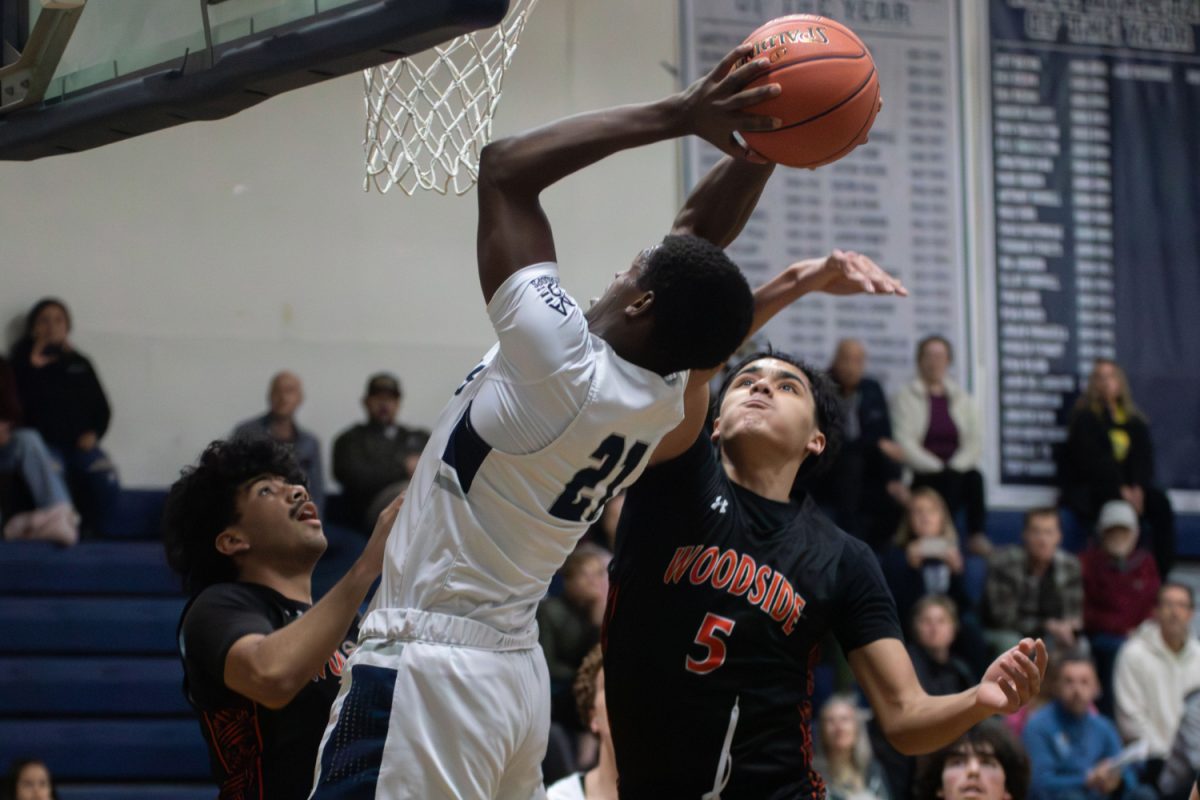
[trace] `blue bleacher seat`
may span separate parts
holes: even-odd
[[[120,494],[115,507],[104,522],[102,531],[104,538],[127,540],[131,539],[156,540],[160,538],[161,520],[167,494],[166,489],[123,489]]]
[[[176,652],[175,631],[185,600],[181,598],[123,598],[51,597],[41,598],[7,597],[0,604],[0,654],[112,654],[135,653],[168,655]]]
[[[0,586],[5,594],[19,595],[136,594],[177,596],[181,594],[180,581],[167,565],[163,546],[157,542],[117,542],[85,541],[72,548],[63,549],[45,542],[12,542],[0,547]]]
[[[190,715],[191,710],[182,693],[182,666],[177,656],[153,657],[24,657],[0,657],[0,716],[98,716],[106,714],[116,716],[148,715],[161,717],[166,714]]]
[[[208,753],[196,719],[160,720],[28,720],[0,719],[0,764],[5,766],[14,759],[33,754],[44,760],[51,772],[59,781],[97,781],[114,780],[127,782],[133,779],[148,781],[204,781],[210,779]]]

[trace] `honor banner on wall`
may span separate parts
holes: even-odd
[[[1057,444],[1065,439],[1069,414],[1096,358],[1114,359],[1127,371],[1134,399],[1149,419],[1155,446],[1158,484],[1177,490],[1200,490],[1200,143],[1200,1],[1191,0],[990,0],[992,156],[995,246],[994,267],[1001,484],[1041,485],[1053,482]]]
[[[783,14],[810,13],[830,17],[850,27],[867,45],[878,67],[883,106],[866,143],[838,162],[813,170],[780,168],[772,178],[752,219],[728,252],[756,286],[798,259],[824,255],[836,248],[860,251],[903,280],[913,295],[907,299],[861,296],[842,298],[819,296],[804,298],[769,324],[759,338],[820,366],[827,365],[839,338],[862,339],[869,355],[868,371],[892,391],[914,375],[914,345],[928,334],[945,335],[960,352],[968,353],[964,256],[961,110],[957,4],[948,0],[897,2],[809,0],[682,0],[682,80],[688,83],[705,73],[760,25]],[[686,175],[689,188],[723,155],[718,150],[692,137],[685,143]],[[963,381],[965,357],[954,367]]]

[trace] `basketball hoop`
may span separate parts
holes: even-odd
[[[366,116],[365,142],[366,160],[365,192],[373,186],[382,194],[394,186],[411,196],[418,189],[465,194],[477,181],[480,150],[490,141],[493,116],[500,100],[503,76],[515,53],[522,30],[537,0],[513,0],[508,14],[499,26],[462,36],[423,53],[364,71]]]

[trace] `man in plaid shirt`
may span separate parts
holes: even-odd
[[[1008,649],[1024,636],[1045,637],[1048,647],[1066,649],[1073,648],[1082,628],[1083,590],[1080,563],[1076,557],[1060,549],[1062,537],[1057,509],[1047,507],[1029,510],[1024,517],[1022,544],[999,549],[990,558],[985,597],[985,623],[989,642],[998,650]]]

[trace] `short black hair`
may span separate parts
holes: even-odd
[[[196,465],[185,468],[170,489],[163,516],[163,535],[169,564],[182,577],[186,591],[194,595],[211,584],[237,580],[237,570],[233,560],[215,549],[215,538],[238,519],[236,500],[239,489],[248,481],[262,475],[277,476],[293,484],[306,485],[306,478],[290,448],[264,436],[226,441],[214,441],[202,453]]]
[[[650,254],[637,282],[638,289],[654,292],[654,345],[666,369],[672,372],[688,369],[713,369],[729,358],[744,341],[749,331],[753,314],[753,297],[746,279],[722,249],[702,238],[690,235],[668,235]]]
[[[939,334],[935,334],[924,337],[917,343],[915,361],[919,362],[927,346],[932,343],[939,342],[945,346],[950,361],[953,362],[954,356],[954,352],[953,347],[950,342],[946,337]]]
[[[837,389],[828,375],[796,357],[768,346],[765,350],[758,351],[743,359],[727,372],[717,397],[713,413],[717,415],[724,397],[738,373],[754,361],[770,358],[786,362],[801,370],[809,382],[814,402],[817,428],[826,436],[826,447],[820,455],[805,457],[797,474],[797,481],[807,480],[824,473],[837,458],[842,445],[843,433],[843,420]]]
[[[1005,778],[1005,789],[1014,800],[1025,800],[1030,782],[1030,761],[1023,747],[1002,724],[994,720],[988,720],[970,729],[954,742],[919,762],[914,797],[918,800],[940,800],[944,766],[951,755],[967,752],[994,755],[1004,770]]]

